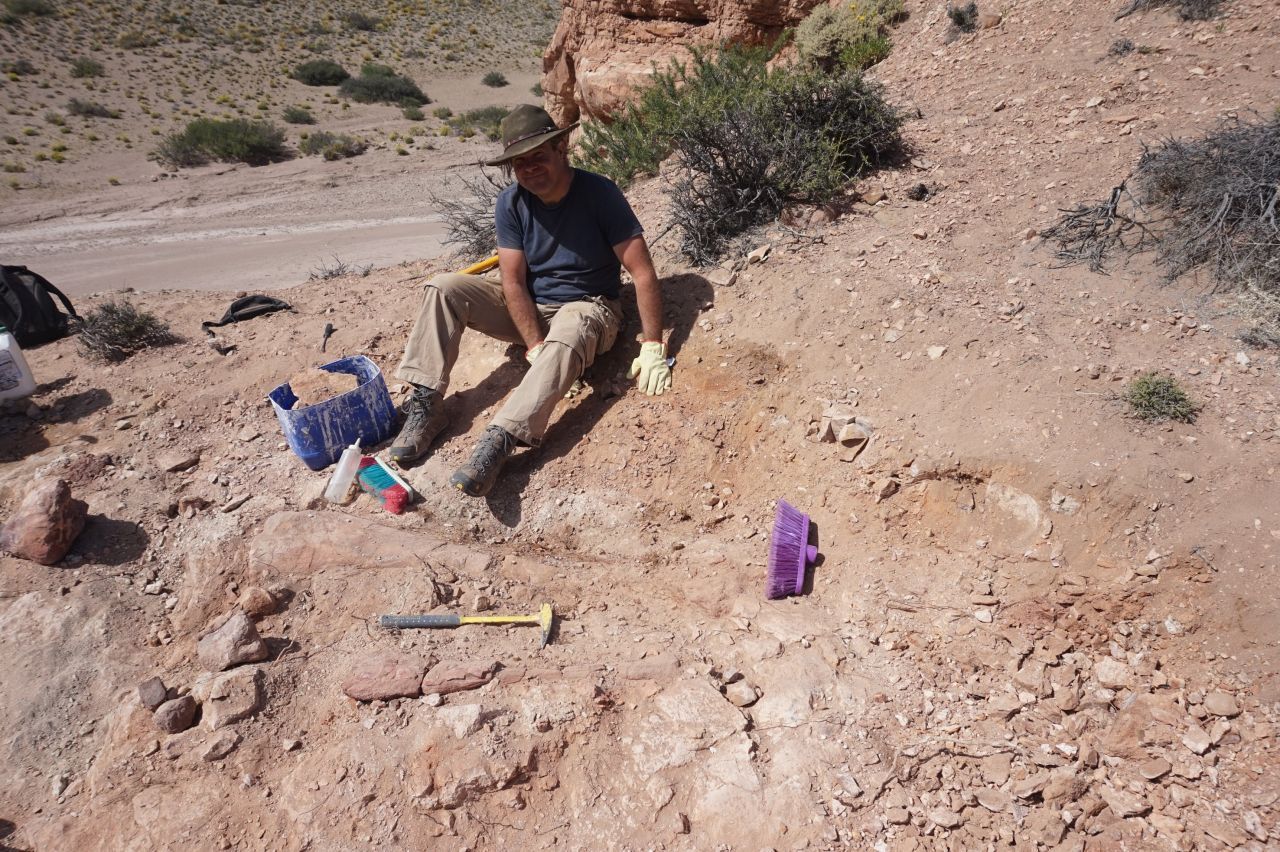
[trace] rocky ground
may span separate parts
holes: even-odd
[[[950,41],[941,4],[914,3],[876,77],[921,116],[908,124],[915,162],[858,186],[845,213],[761,234],[761,262],[693,270],[656,241],[677,365],[672,395],[645,399],[624,380],[638,320],[591,372],[588,393],[565,405],[543,449],[520,453],[488,500],[460,499],[443,486],[524,366],[520,352],[468,338],[441,447],[407,475],[424,498],[410,513],[392,517],[366,496],[343,508],[321,502],[324,479],[290,454],[265,396],[279,382],[341,354],[362,353],[393,372],[425,277],[449,266],[428,260],[278,291],[295,309],[225,328],[211,348],[197,324],[220,316],[234,294],[159,290],[128,297],[169,320],[185,341],[106,368],[86,360],[70,338],[30,352],[41,390],[0,416],[0,517],[12,519],[36,479],[63,479],[88,518],[69,554],[52,566],[0,556],[0,654],[13,672],[0,699],[7,784],[0,794],[0,841],[16,849],[544,847],[644,849],[1266,849],[1278,842],[1276,596],[1280,511],[1274,488],[1280,427],[1275,352],[1244,349],[1234,337],[1247,320],[1199,281],[1164,288],[1140,261],[1106,276],[1055,268],[1035,236],[1061,206],[1107,193],[1149,140],[1207,129],[1224,113],[1274,108],[1277,24],[1264,2],[1230,2],[1221,20],[1192,25],[1159,8],[1114,22],[1111,4],[1012,2],[998,26]],[[821,559],[805,596],[767,603],[762,592],[775,504],[782,497],[813,517]],[[533,627],[386,632],[375,623],[382,612],[531,612],[547,600],[559,619],[547,649]],[[1118,392],[1148,368],[1173,372],[1204,407],[1194,424],[1145,425],[1130,418]],[[652,236],[666,227],[661,176],[630,193]],[[826,439],[852,418],[872,438],[860,454]],[[1107,47],[1122,36],[1152,49],[1115,59]],[[319,353],[325,323],[337,331]]]

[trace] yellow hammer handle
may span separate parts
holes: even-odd
[[[459,619],[461,624],[491,624],[514,623],[539,623],[539,616],[535,615],[496,615],[494,616],[463,616]]]
[[[494,254],[488,258],[473,264],[461,270],[458,274],[471,275],[476,275],[487,271],[498,265],[498,255]]]

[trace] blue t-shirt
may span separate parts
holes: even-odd
[[[546,205],[537,196],[514,183],[502,190],[496,202],[495,217],[498,247],[524,251],[527,268],[527,282],[535,301],[542,304],[562,304],[593,296],[618,299],[620,284],[620,263],[612,247],[644,232],[643,228],[617,185],[605,177],[575,168],[572,183],[565,197],[556,205]]]

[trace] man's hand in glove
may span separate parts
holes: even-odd
[[[529,364],[532,364],[545,346],[545,341],[541,341],[526,350],[526,359]]]
[[[627,378],[637,378],[637,388],[648,395],[661,395],[672,386],[672,372],[666,361],[666,346],[660,341],[646,341],[641,343],[640,355],[632,362]]]

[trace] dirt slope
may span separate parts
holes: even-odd
[[[948,42],[941,5],[909,2],[893,55],[874,72],[900,101],[920,108],[907,130],[917,152],[912,168],[868,182],[888,196],[823,225],[763,235],[770,257],[728,276],[689,269],[658,244],[678,365],[671,397],[640,398],[621,376],[635,348],[623,342],[593,369],[590,394],[567,405],[542,450],[520,454],[488,501],[460,500],[441,487],[523,368],[519,352],[468,339],[441,448],[408,475],[425,498],[412,514],[392,518],[365,499],[340,510],[314,502],[323,482],[288,453],[264,394],[299,370],[357,351],[393,371],[425,276],[445,265],[421,262],[279,291],[296,309],[225,329],[226,356],[205,345],[197,322],[220,316],[232,294],[152,291],[131,298],[170,319],[188,342],[105,369],[85,361],[69,339],[31,353],[42,388],[34,403],[0,417],[0,506],[10,511],[36,473],[61,475],[90,506],[91,522],[69,559],[52,570],[7,557],[0,561],[0,655],[19,676],[0,701],[9,784],[0,794],[3,842],[20,849],[547,847],[641,849],[872,848],[1261,849],[1276,843],[1276,596],[1280,511],[1275,490],[1279,420],[1275,354],[1240,350],[1232,304],[1188,285],[1163,289],[1141,264],[1105,276],[1052,268],[1033,236],[1060,206],[1107,192],[1150,139],[1207,129],[1224,111],[1274,108],[1279,28],[1266,3],[1231,2],[1220,21],[1190,25],[1159,9],[1113,22],[1113,4],[1010,3],[999,26]],[[480,690],[360,704],[341,694],[347,675],[373,652],[502,666]],[[272,591],[282,608],[258,622],[272,655],[213,690],[196,654],[196,635],[253,586]],[[822,557],[808,595],[770,604],[761,597],[775,500],[784,498],[812,516]],[[372,623],[380,612],[530,610],[551,600],[561,622],[544,652],[527,628],[385,633]],[[1115,398],[1128,377],[1153,367],[1173,371],[1205,407],[1195,425],[1145,426]],[[203,721],[189,732],[163,736],[138,702],[135,685],[152,675],[204,697]],[[817,437],[824,409],[849,406],[875,433],[855,462]],[[240,701],[262,677],[261,708],[229,728],[208,729],[216,700]],[[652,235],[665,227],[660,178],[630,193]],[[1107,59],[1108,45],[1122,35],[1156,51]],[[199,451],[194,469],[165,472],[168,451]],[[924,181],[936,194],[912,203],[905,191]],[[324,356],[317,350],[326,321],[338,328]]]

